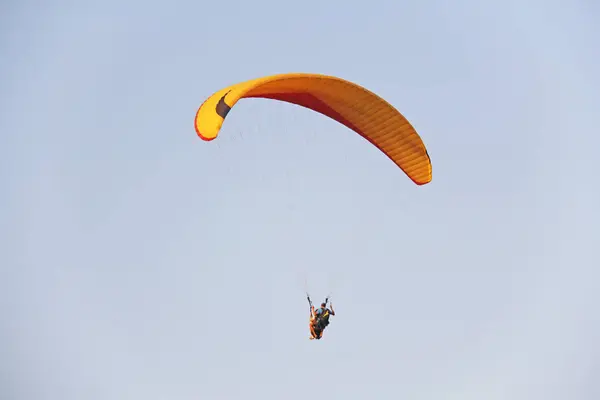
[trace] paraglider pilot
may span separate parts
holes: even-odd
[[[330,309],[328,308],[326,303],[322,303],[320,307],[316,311],[311,304],[311,319],[310,323],[311,333],[311,339],[321,339],[324,330],[329,324],[329,318],[332,314],[334,316],[336,315],[330,302]]]

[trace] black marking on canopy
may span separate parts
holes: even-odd
[[[219,100],[216,106],[216,113],[221,117],[224,119],[230,111],[231,107],[225,102],[225,99],[226,95],[231,91],[229,91],[223,95]]]

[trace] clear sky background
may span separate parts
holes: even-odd
[[[13,400],[309,399],[594,400],[600,399],[600,256],[600,141],[597,121],[600,101],[600,3],[594,0],[422,1],[150,1],[4,1],[0,10],[0,230],[0,399]],[[315,72],[339,76],[369,88],[396,106],[420,132],[433,161],[433,182],[417,187],[377,149],[343,126],[309,110],[276,101],[242,100],[229,115],[218,139],[207,144],[197,137],[192,123],[198,106],[213,92],[235,82],[281,72]],[[316,302],[332,290],[335,315],[321,342],[309,340],[305,279]]]

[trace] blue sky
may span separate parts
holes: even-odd
[[[268,0],[217,2],[175,1],[171,3],[100,1],[3,2],[0,20],[0,146],[1,156],[0,237],[0,398],[12,400],[153,399],[304,399],[311,396],[333,399],[571,399],[594,400],[600,397],[599,255],[600,195],[598,137],[600,6],[591,0],[477,2],[309,1],[285,4]],[[288,104],[264,100],[242,100],[229,115],[217,140],[206,144],[196,136],[192,123],[197,108],[209,94],[232,83],[278,72],[328,73],[356,82],[378,93],[404,113],[422,136],[433,162],[433,182],[418,188],[382,154],[347,128],[311,111]],[[336,315],[321,342],[308,341],[308,309],[304,293],[305,278],[316,301],[332,291]]]

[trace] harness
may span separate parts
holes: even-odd
[[[318,325],[322,327],[323,330],[328,324],[329,315],[330,313],[328,309],[326,307],[325,310],[319,315],[317,315],[315,322]]]

